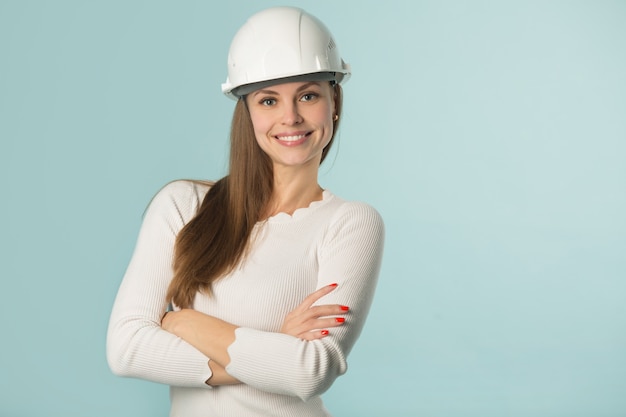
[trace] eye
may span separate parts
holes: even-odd
[[[312,93],[306,93],[302,95],[300,101],[306,102],[311,101],[319,97],[319,95],[311,92]]]
[[[276,99],[272,98],[264,98],[260,100],[259,103],[260,104],[264,106],[271,106],[275,104],[276,104]]]

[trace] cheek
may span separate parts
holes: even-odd
[[[251,112],[250,115],[253,128],[257,142],[261,142],[267,135],[271,127],[271,123],[268,122],[267,118],[261,117],[255,112]]]

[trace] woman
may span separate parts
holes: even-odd
[[[321,22],[299,8],[270,8],[251,17],[235,36],[229,54],[229,75],[222,91],[237,101],[232,124],[229,175],[213,184],[183,180],[168,184],[155,196],[146,213],[135,251],[116,298],[110,321],[107,344],[108,361],[114,373],[171,385],[171,416],[329,416],[319,396],[347,369],[346,358],[363,327],[373,296],[382,256],[383,224],[379,214],[367,204],[343,201],[317,184],[318,169],[333,142],[341,112],[341,83],[349,77],[349,68],[341,59],[332,36]]]

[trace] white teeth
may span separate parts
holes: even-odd
[[[307,135],[295,135],[293,136],[286,136],[278,137],[279,140],[284,141],[290,142],[299,140],[305,137]]]

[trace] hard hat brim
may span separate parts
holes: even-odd
[[[340,83],[346,79],[345,74],[338,72],[318,72],[316,73],[311,73],[292,76],[257,82],[236,87],[227,93],[235,98],[241,98],[253,92],[270,86],[292,82],[315,81],[333,81]]]

